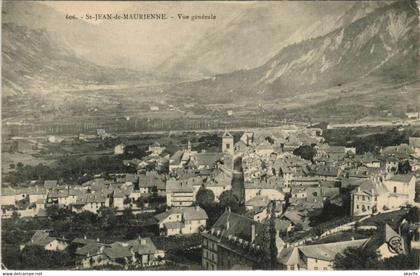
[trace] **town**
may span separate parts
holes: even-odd
[[[7,176],[3,176],[1,196],[2,220],[2,266],[11,269],[68,269],[231,270],[256,269],[305,270],[383,269],[418,269],[418,253],[420,249],[419,209],[420,137],[416,135],[409,137],[408,142],[380,148],[375,151],[358,152],[357,147],[345,145],[329,145],[324,138],[326,129],[318,126],[287,124],[272,128],[256,128],[242,131],[226,129],[208,136],[189,131],[176,146],[163,135],[151,137],[143,154],[136,156],[132,140],[124,142],[116,135],[99,128],[96,134],[80,134],[74,142],[62,137],[49,136],[44,143],[51,147],[67,145],[84,148],[96,141],[108,141],[112,150],[105,153],[119,159],[88,159],[79,167],[64,162],[69,155],[62,157],[64,170],[41,165],[34,167],[20,163],[11,165]],[[26,147],[24,141],[16,140],[11,152],[34,152],[33,143]],[[88,173],[81,170],[89,167],[93,168]]]

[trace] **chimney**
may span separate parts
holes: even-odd
[[[100,239],[98,237],[96,241],[99,242],[100,242]]]
[[[255,224],[251,224],[251,242],[254,242],[256,234],[255,232],[256,230],[255,228]]]
[[[85,234],[84,237],[85,241],[87,238],[87,236]]]

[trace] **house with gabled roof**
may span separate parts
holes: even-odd
[[[191,161],[195,168],[199,170],[204,169],[213,169],[216,165],[222,159],[223,155],[222,153],[216,152],[200,152],[191,156]]]
[[[127,241],[118,241],[111,244],[105,244],[98,241],[86,239],[76,239],[72,242],[79,247],[75,251],[77,267],[87,269],[87,268],[98,267],[106,265],[127,266],[125,265],[146,266],[153,264],[162,254],[156,247],[150,238],[140,238]]]
[[[344,241],[330,243],[325,243],[284,248],[278,255],[278,260],[285,270],[333,270],[333,262],[337,254],[343,252],[346,248],[353,247],[362,247],[367,243],[368,239]]]
[[[284,201],[285,195],[282,190],[283,188],[284,182],[283,178],[274,176],[269,178],[259,179],[254,179],[253,181],[249,181],[245,182],[244,186],[245,190],[245,202],[257,196],[267,196],[271,200]]]
[[[221,171],[217,171],[211,176],[210,180],[209,180],[204,184],[205,188],[212,191],[215,197],[215,200],[218,201],[220,196],[223,192],[228,191],[232,189],[232,175],[228,174],[225,172]]]
[[[197,192],[203,184],[203,178],[198,176],[194,176],[190,177],[177,179],[175,178],[171,178],[166,181],[166,190],[167,206],[191,206],[195,201],[195,196]]]
[[[138,176],[139,180],[139,185],[138,183],[140,195],[141,194],[152,194],[154,190],[155,191],[157,192],[159,187],[165,186],[165,180],[164,176],[158,174],[157,172],[153,171],[148,171],[144,174],[141,174]]]
[[[2,206],[11,205],[13,205],[14,207],[16,200],[16,196],[18,195],[18,191],[15,189],[8,187],[2,187],[1,190],[1,202]]]
[[[160,234],[166,236],[180,235],[198,233],[203,230],[207,223],[208,217],[206,213],[202,208],[198,206],[192,207],[174,207],[162,213],[155,216],[159,227]]]
[[[45,250],[52,251],[62,251],[66,249],[68,245],[66,241],[64,239],[60,238],[50,237],[48,232],[43,230],[37,230],[26,245],[35,245],[43,247]]]
[[[410,173],[405,175],[396,175],[386,179],[381,176],[375,176],[365,180],[351,193],[352,211],[351,215],[366,215],[385,210],[398,208],[405,205],[414,203],[416,177]]]
[[[48,190],[55,189],[58,184],[58,181],[56,180],[45,180],[44,183],[44,188]]]

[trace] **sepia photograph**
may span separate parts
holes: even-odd
[[[124,273],[156,271],[225,271],[287,271],[291,273],[322,271],[391,271],[400,276],[418,276],[420,264],[420,0],[344,1],[20,1],[2,0],[1,5],[1,274],[12,276],[38,276],[62,273]]]

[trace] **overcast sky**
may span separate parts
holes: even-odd
[[[343,10],[350,6],[349,1],[306,2],[298,1],[270,2],[257,1],[249,2],[136,2],[129,1],[125,2],[105,1],[48,1],[43,3],[64,14],[74,14],[80,17],[88,13],[165,13],[176,18],[178,13],[190,15],[212,14],[216,15],[216,20],[195,21],[171,19],[164,21],[147,20],[143,21],[110,21],[104,20],[94,24],[118,38],[118,42],[107,46],[121,49],[125,58],[125,62],[139,64],[149,67],[158,65],[176,52],[187,49],[197,41],[202,39],[214,30],[222,30],[237,17],[242,16],[242,18],[253,12],[255,8],[268,7],[267,12],[260,13],[264,19],[260,21],[254,19],[256,24],[263,28],[275,21],[281,21],[281,26],[288,29],[297,28],[296,24],[315,19],[314,15],[326,15],[332,11]],[[239,27],[242,26],[236,26],[238,32],[247,32]]]

